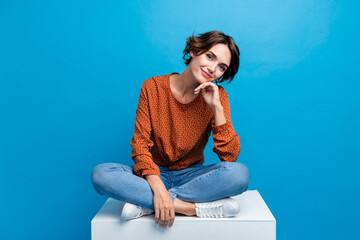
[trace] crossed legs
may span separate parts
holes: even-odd
[[[237,195],[247,190],[249,182],[250,174],[248,168],[240,162],[221,162],[207,166],[197,165],[187,169],[176,171],[169,170],[160,176],[174,201],[175,212],[181,213],[187,215],[195,215],[195,202],[206,202]],[[116,163],[104,163],[96,166],[92,172],[91,179],[95,191],[102,195],[117,199],[125,202],[129,202],[154,210],[153,199],[153,193],[148,182],[144,179],[134,175],[132,167]]]

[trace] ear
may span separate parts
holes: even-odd
[[[194,53],[191,49],[190,52],[189,52],[191,57],[195,56],[194,55]]]

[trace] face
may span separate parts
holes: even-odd
[[[225,72],[230,65],[231,57],[231,53],[227,45],[219,43],[215,45],[210,49],[206,52],[202,54],[197,56],[192,52],[190,52],[192,59],[189,65],[193,74],[200,84],[204,82],[212,82],[221,77]]]

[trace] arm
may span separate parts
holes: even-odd
[[[220,95],[221,103],[221,107],[216,107],[218,108],[213,109],[214,113],[214,117],[211,122],[213,132],[213,136],[214,146],[213,150],[219,157],[221,161],[235,162],[237,159],[241,148],[239,135],[235,133],[235,131],[232,124],[230,110],[230,106],[227,93],[223,90]]]
[[[151,123],[149,106],[147,93],[146,90],[146,83],[144,82],[141,89],[139,98],[138,107],[136,111],[136,115],[134,135],[131,141],[132,151],[131,156],[134,162],[135,162],[134,171],[135,174],[140,177],[151,174],[160,176],[160,171],[158,167],[154,162],[150,150],[154,144],[151,138],[151,134],[152,130]]]
[[[225,161],[234,162],[236,161],[240,151],[240,141],[239,136],[235,132],[231,121],[230,108],[227,94],[223,88],[218,86],[210,82],[206,82],[199,85],[194,91],[195,94],[199,94],[201,92],[206,102],[211,108],[213,110],[214,116],[211,121],[211,125],[213,133],[214,146],[213,150],[219,157],[221,161]]]
[[[172,226],[175,218],[175,214],[172,200],[170,195],[160,177],[160,171],[158,167],[154,162],[150,150],[154,144],[151,138],[151,134],[152,130],[148,98],[146,90],[146,83],[144,83],[141,89],[140,94],[138,108],[136,112],[136,118],[134,136],[131,141],[132,151],[132,158],[135,163],[134,169],[134,173],[139,176],[145,178],[148,182],[154,194],[155,219],[155,223],[162,227],[166,228],[167,225]]]

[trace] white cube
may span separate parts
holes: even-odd
[[[163,229],[158,227],[154,221],[154,214],[127,221],[120,220],[120,214],[125,203],[109,197],[100,210],[91,222],[91,230],[92,240],[117,240],[121,239],[130,240],[142,240],[146,239],[167,240],[183,240],[194,239],[198,240],[221,239],[232,240],[230,239],[253,240],[276,240],[276,221],[274,217],[257,190],[248,190],[239,195],[231,198],[237,200],[240,206],[240,211],[237,216],[230,218],[204,218],[176,215],[174,224],[172,228]]]

